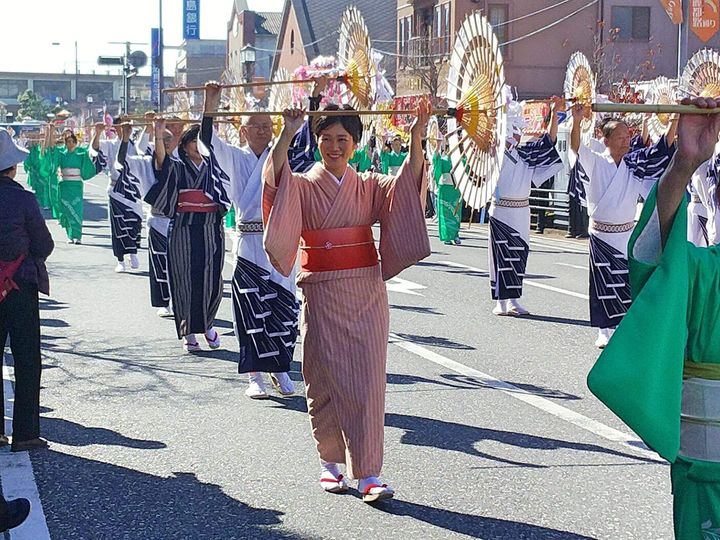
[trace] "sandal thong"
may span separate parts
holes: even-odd
[[[376,502],[393,498],[395,492],[386,484],[370,484],[365,487],[363,494],[363,502],[370,503]],[[376,493],[371,493],[372,489],[382,488],[379,491],[374,492]]]
[[[349,490],[346,482],[344,481],[344,477],[341,473],[337,478],[333,476],[328,472],[321,474],[320,483],[322,488],[327,492],[335,494],[339,493],[343,493]]]

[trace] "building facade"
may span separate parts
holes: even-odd
[[[454,44],[454,38],[468,12],[479,10],[488,17],[501,44],[507,84],[515,87],[520,98],[543,98],[562,93],[567,61],[573,52],[581,51],[590,59],[599,77],[600,91],[608,92],[612,83],[622,80],[652,79],[660,75],[675,78],[678,68],[678,41],[681,45],[680,65],[684,66],[686,59],[703,46],[720,47],[720,34],[704,44],[684,26],[681,40],[677,26],[673,25],[658,0],[606,0],[592,4],[582,0],[554,3],[542,0],[397,0],[397,95],[406,96],[434,91],[439,97],[445,94],[448,60]],[[689,7],[686,1],[685,21]]]
[[[235,81],[270,80],[282,14],[278,12],[256,12],[248,9],[245,0],[234,0],[231,16],[228,22],[227,31],[227,48],[226,67]]]
[[[310,61],[319,56],[337,56],[338,46],[339,30],[343,13],[349,5],[353,5],[360,11],[367,26],[372,46],[380,52],[387,51],[380,67],[385,70],[385,76],[394,88],[396,64],[393,57],[396,39],[396,15],[395,6],[392,1],[356,0],[351,4],[334,0],[285,0],[277,43],[278,52],[273,63],[273,73],[280,68],[284,68],[291,73],[301,65],[308,65]]]
[[[84,109],[107,106],[108,110],[116,110],[122,98],[123,91],[122,74],[73,74],[14,72],[0,72],[0,101],[6,104],[7,112],[16,114],[19,106],[17,97],[27,90],[31,90],[50,104],[61,104],[66,108],[77,111]],[[151,96],[150,78],[145,76],[136,76],[131,78],[130,98],[131,110],[146,110],[151,108],[150,100]],[[172,86],[174,80],[170,77],[165,77],[165,86]]]
[[[226,40],[209,40],[194,39],[183,41],[179,49],[179,54],[176,64],[175,85],[194,86],[202,85],[209,80],[220,80],[226,66]]]

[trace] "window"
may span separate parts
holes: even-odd
[[[450,51],[450,7],[450,3],[446,3],[444,6],[444,29],[445,47],[445,51],[449,53]]]
[[[498,40],[500,44],[504,43],[508,41],[508,24],[506,24],[509,18],[508,4],[488,4],[488,18],[490,23],[493,28]]]
[[[94,102],[113,101],[113,82],[101,82],[79,81],[78,84],[77,95],[77,99],[83,101],[87,100],[87,96],[92,96]]]
[[[20,94],[27,90],[28,85],[26,80],[0,80],[0,99],[4,98],[7,99],[17,99]]]
[[[291,30],[290,39],[290,52],[292,56],[294,54],[295,44],[295,37],[294,30]]]
[[[70,99],[70,91],[71,85],[70,81],[46,81],[36,80],[34,83],[34,90],[41,98],[50,100],[52,102],[56,102],[59,97],[59,99],[68,100]]]
[[[650,7],[613,6],[611,12],[611,22],[612,28],[617,29],[617,39],[624,41],[649,41],[650,37]]]

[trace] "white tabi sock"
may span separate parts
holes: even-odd
[[[342,473],[341,473],[338,463],[327,462],[320,459],[321,469],[321,475],[324,473],[330,473],[334,478],[339,478]]]

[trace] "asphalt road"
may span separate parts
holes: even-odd
[[[587,243],[534,235],[524,302],[534,315],[523,319],[493,317],[488,281],[486,228],[478,226],[463,232],[462,246],[443,246],[431,224],[433,255],[389,284],[391,309],[384,479],[397,489],[397,498],[372,508],[362,503],[356,490],[341,496],[325,494],[318,486],[318,465],[307,418],[299,362],[294,363],[297,396],[257,402],[244,397],[245,377],[237,374],[237,344],[233,336],[229,281],[216,325],[224,338],[221,350],[185,355],[170,320],[159,319],[149,304],[146,251],[139,271],[116,275],[110,243],[104,175],[86,183],[86,226],[82,246],[68,245],[56,221],[48,221],[57,245],[49,261],[52,296],[41,301],[44,360],[41,429],[51,448],[26,455],[0,454],[0,478],[5,495],[40,494],[29,524],[17,529],[10,538],[97,539],[270,539],[467,538],[506,539],[672,538],[669,467],[641,446],[627,429],[588,392],[584,378],[598,355],[587,317]],[[224,275],[231,277],[231,254]]]

